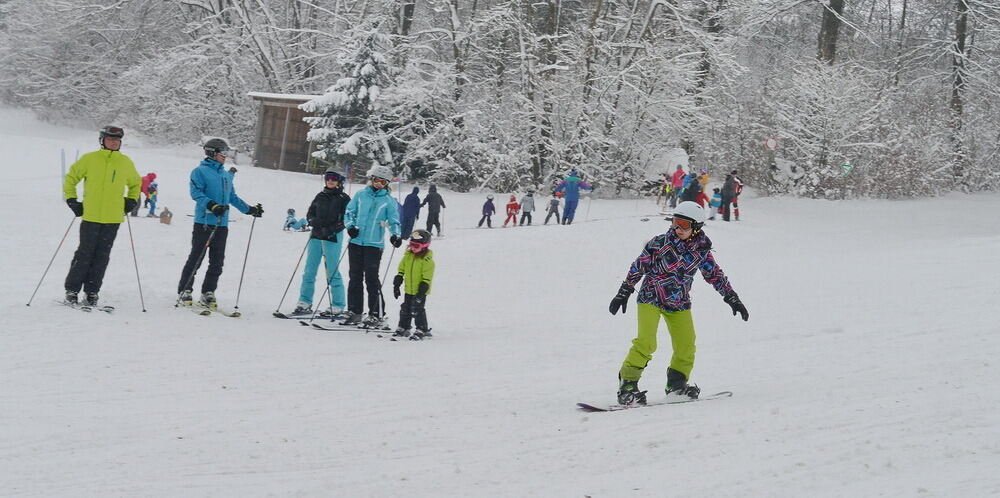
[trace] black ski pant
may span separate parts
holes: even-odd
[[[426,316],[426,311],[425,307],[426,301],[426,295],[419,295],[405,294],[404,299],[400,311],[399,328],[409,329],[411,325],[411,320],[415,321],[416,328],[421,331],[425,331],[429,330]]]
[[[436,227],[438,236],[441,234],[440,212],[429,211],[428,216],[426,222],[426,229],[428,232],[432,232],[432,227]]]
[[[522,215],[520,222],[520,225],[524,225],[526,219],[528,225],[531,225],[532,219],[532,213],[530,212],[523,212]]]
[[[723,221],[730,221],[730,216],[731,212],[730,209],[730,205],[733,201],[732,197],[723,195],[721,199],[722,217]]]
[[[560,215],[558,211],[549,211],[544,221],[544,224],[547,224],[552,216],[554,215],[556,218],[557,224],[561,224],[561,220]]]
[[[74,255],[64,286],[66,291],[79,292],[96,293],[100,291],[105,273],[110,259],[110,255],[120,224],[115,223],[109,224],[81,221],[79,236],[79,245]]]
[[[383,250],[377,247],[365,246],[349,243],[348,255],[349,259],[349,280],[347,297],[348,303],[348,311],[361,315],[364,303],[364,287],[367,286],[368,307],[369,313],[378,317],[382,316],[380,279],[378,274]]]
[[[491,215],[483,215],[478,224],[477,227],[481,227],[483,225],[484,221],[486,222],[487,226],[491,228]]]
[[[211,225],[195,223],[193,227],[191,251],[183,268],[178,287],[178,293],[187,290],[192,290],[195,276],[207,254],[209,264],[201,288],[201,293],[214,292],[217,288],[218,280],[222,273],[223,269],[228,232],[228,228],[224,226]],[[206,244],[209,245],[206,252]]]

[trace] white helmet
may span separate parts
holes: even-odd
[[[683,201],[677,205],[673,213],[673,217],[679,217],[690,221],[700,226],[706,221],[707,215],[704,208],[692,201]]]
[[[367,171],[366,176],[369,177],[377,177],[389,180],[393,179],[393,173],[389,167],[377,164],[375,164]]]

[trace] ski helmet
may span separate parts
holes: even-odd
[[[212,158],[218,154],[228,157],[231,150],[229,145],[224,139],[218,138],[213,138],[206,141],[203,145],[204,151],[206,156]]]
[[[342,183],[346,180],[346,177],[339,172],[336,168],[331,166],[332,167],[327,168],[324,174],[324,181],[336,181]]]
[[[287,211],[287,213],[289,216],[293,216],[295,215],[295,211],[293,208],[289,208]]]
[[[690,223],[696,232],[701,229],[705,222],[707,217],[705,210],[695,202],[691,201],[683,201],[677,205],[673,213],[673,218],[678,219],[685,220]]]
[[[392,180],[393,174],[389,167],[378,164],[374,164],[368,171],[366,174],[367,177],[372,178],[381,178],[387,180]]]
[[[117,138],[121,139],[124,135],[124,130],[120,127],[109,125],[102,128],[99,133],[99,142],[102,148],[104,147],[104,139],[108,137]]]
[[[494,199],[493,195],[487,195],[487,200],[492,200]]]
[[[418,229],[412,232],[410,236],[409,249],[414,253],[419,253],[424,251],[430,246],[431,240],[431,234],[428,230]]]

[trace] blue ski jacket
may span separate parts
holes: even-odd
[[[594,190],[591,186],[578,177],[572,175],[569,176],[556,187],[555,192],[564,191],[565,193],[565,199],[568,201],[574,201],[579,200],[579,193],[580,189],[589,190]]]
[[[194,223],[210,225],[228,226],[229,211],[227,210],[220,216],[211,213],[207,208],[209,200],[221,205],[234,207],[243,213],[248,213],[249,205],[237,195],[234,187],[232,174],[225,170],[223,164],[210,158],[206,158],[191,172],[189,186],[191,198],[196,202],[194,217]]]
[[[400,237],[401,231],[399,213],[399,205],[390,195],[388,189],[375,190],[371,186],[367,186],[356,194],[348,203],[344,217],[344,225],[348,227],[355,226],[359,228],[360,232],[358,236],[350,240],[350,244],[383,248],[385,234],[383,228],[388,227],[390,234]]]
[[[419,189],[418,187],[414,187],[412,193],[406,196],[402,205],[402,214],[404,217],[415,218],[419,217],[420,208]]]

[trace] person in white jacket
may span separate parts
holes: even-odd
[[[533,191],[529,190],[526,195],[522,197],[520,201],[522,213],[521,219],[519,225],[524,226],[527,220],[527,225],[531,226],[532,217],[532,213],[535,209],[533,194]]]

